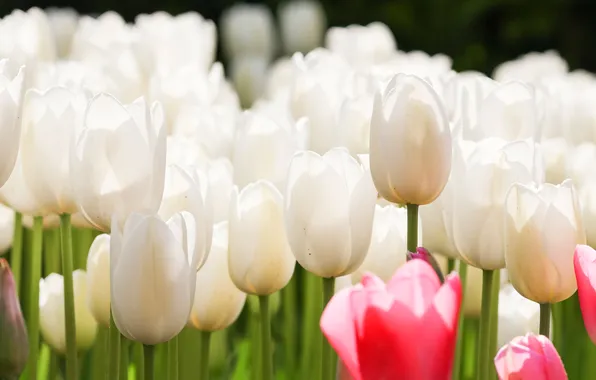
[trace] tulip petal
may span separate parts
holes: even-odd
[[[358,291],[356,288],[348,288],[339,292],[330,300],[322,314],[320,322],[320,328],[327,339],[347,368],[354,380],[361,380],[360,371],[357,354],[356,339],[356,328],[352,312],[351,297],[352,293]]]
[[[596,251],[590,247],[585,245],[578,245],[575,250],[574,263],[575,274],[577,279],[578,293],[580,306],[585,327],[592,341],[596,344]]]
[[[395,274],[387,284],[387,289],[389,293],[393,294],[396,300],[408,306],[410,310],[419,317],[423,315],[433,301],[434,297],[441,285],[438,276],[430,265],[422,260],[411,260],[402,266]]]

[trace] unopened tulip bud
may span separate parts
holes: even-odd
[[[416,251],[415,253],[409,252],[407,254],[407,260],[409,261],[413,259],[420,259],[426,262],[431,265],[434,270],[442,283],[444,282],[444,277],[442,272],[438,263],[431,253],[427,249],[423,247],[417,247]]]
[[[16,293],[14,279],[8,263],[5,259],[0,259],[0,379],[18,378],[25,366],[29,352],[27,332]]]

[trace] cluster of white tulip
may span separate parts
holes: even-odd
[[[280,8],[281,34],[286,53],[298,53],[270,64],[278,50],[273,14],[263,6],[241,5],[228,10],[221,19],[221,36],[235,88],[226,80],[222,64],[213,61],[217,45],[216,26],[196,13],[139,15],[131,25],[112,11],[94,18],[67,11],[18,10],[0,20],[0,202],[0,250],[6,251],[12,238],[14,212],[44,220],[44,227],[55,227],[60,215],[73,214],[73,224],[102,231],[90,248],[86,272],[74,272],[76,340],[80,350],[91,345],[98,324],[109,327],[111,317],[123,336],[150,346],[173,339],[185,326],[207,331],[224,329],[236,320],[249,293],[265,297],[286,287],[297,263],[319,277],[356,282],[368,270],[387,280],[406,259],[407,212],[402,205],[420,205],[420,243],[431,251],[487,271],[507,269],[506,280],[513,284],[502,290],[500,319],[505,337],[537,328],[536,305],[518,295],[539,303],[554,303],[570,297],[577,289],[571,256],[577,243],[596,243],[596,182],[591,179],[596,152],[596,76],[582,72],[569,72],[566,63],[555,53],[534,54],[499,66],[492,79],[477,72],[453,72],[448,56],[399,51],[391,31],[381,23],[328,30],[321,49],[326,22],[319,3],[301,0]],[[66,282],[58,275],[51,275],[40,282],[41,329],[46,341],[59,352],[66,352],[64,298]],[[481,273],[470,268],[465,312],[479,314]]]

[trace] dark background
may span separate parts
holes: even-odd
[[[343,26],[354,23],[365,24],[374,21],[384,22],[392,29],[401,50],[421,50],[431,53],[445,53],[452,57],[457,70],[475,69],[490,74],[496,65],[530,51],[558,50],[569,63],[571,69],[582,68],[596,73],[596,0],[365,0],[322,0],[330,26]],[[50,6],[69,6],[85,14],[101,13],[108,10],[115,10],[130,22],[136,14],[164,10],[174,14],[194,9],[205,17],[217,21],[225,8],[235,3],[234,0],[0,0],[0,15],[8,14],[14,8],[27,9],[32,6],[44,8]],[[283,0],[263,0],[274,11]]]

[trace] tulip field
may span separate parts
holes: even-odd
[[[126,21],[116,12],[85,16],[70,9],[17,9],[0,20],[0,380],[565,380],[596,379],[596,194],[596,74],[572,69],[556,51],[533,52],[499,65],[492,74],[454,70],[448,55],[401,51],[391,29],[381,22],[328,28],[323,6],[314,0],[291,0],[274,13],[262,4],[235,4],[216,23],[194,11],[173,15],[159,11]]]

